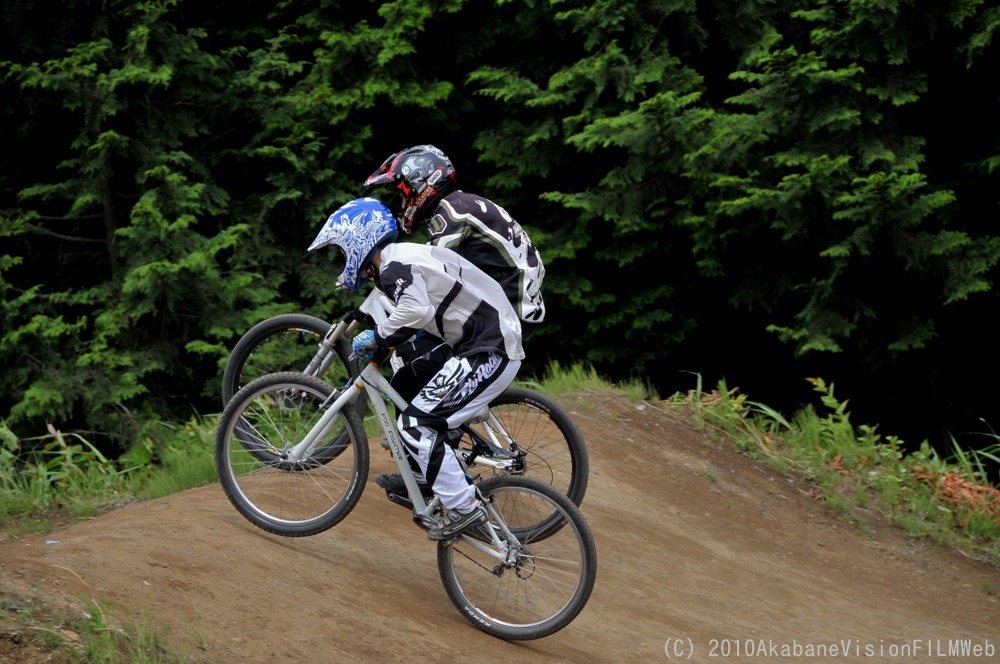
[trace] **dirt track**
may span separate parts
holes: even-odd
[[[583,508],[598,539],[598,582],[587,608],[567,629],[543,640],[520,643],[503,642],[474,630],[449,602],[437,574],[434,548],[401,508],[388,503],[372,478],[391,462],[375,445],[371,479],[357,510],[331,531],[311,538],[287,539],[260,532],[239,516],[216,485],[126,507],[56,533],[0,542],[0,593],[40,597],[54,604],[81,604],[80,597],[108,599],[119,622],[152,617],[174,652],[200,662],[668,662],[666,644],[673,661],[938,661],[948,649],[979,645],[993,651],[984,661],[1000,660],[1000,570],[904,537],[892,529],[876,527],[867,535],[849,526],[785,478],[736,453],[713,444],[669,414],[595,394],[562,399],[581,427],[590,448],[592,475]],[[25,656],[0,638],[0,658]]]

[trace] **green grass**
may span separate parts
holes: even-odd
[[[216,421],[215,417],[208,419],[197,418],[179,426],[170,427],[170,433],[158,443],[152,443],[159,463],[151,469],[147,466],[147,470],[138,480],[134,495],[140,499],[152,499],[195,487],[214,483],[217,479],[214,463],[214,432]]]
[[[51,426],[47,434],[20,440],[4,424],[0,423],[0,521],[5,536],[15,536],[33,532],[48,532],[61,525],[85,517],[90,517],[135,499],[151,499],[216,481],[212,448],[215,419],[195,418],[185,424],[157,423],[149,426],[147,434],[127,454],[110,461],[82,436],[75,434],[63,434]]]
[[[719,482],[719,478],[714,468],[706,464],[699,472],[702,477],[710,483],[714,484]]]
[[[834,387],[819,379],[809,379],[820,398],[821,410],[806,405],[790,420],[765,405],[753,401],[722,383],[713,392],[704,392],[699,382],[697,390],[676,395],[666,402],[681,408],[691,422],[718,440],[725,440],[752,458],[763,459],[774,471],[792,474],[807,482],[828,506],[865,531],[872,512],[916,538],[927,539],[962,550],[980,560],[1000,565],[1000,495],[988,480],[986,463],[1000,461],[1000,443],[975,451],[961,450],[956,443],[952,455],[942,457],[925,441],[913,452],[897,437],[881,434],[876,426],[852,424],[848,404],[835,396]],[[979,493],[984,499],[968,498]]]
[[[177,664],[190,661],[189,657],[170,652],[161,635],[162,629],[156,627],[148,614],[131,621],[123,627],[117,627],[109,617],[107,602],[99,600],[90,603],[78,614],[53,611],[39,601],[24,597],[6,596],[0,598],[0,610],[5,618],[0,625],[0,633],[17,643],[21,643],[25,653],[32,653],[35,659],[44,656],[56,661],[86,664]]]
[[[632,401],[640,401],[645,400],[658,401],[659,397],[649,382],[642,379],[634,379],[612,385],[597,373],[593,368],[580,364],[564,367],[557,362],[551,362],[541,380],[519,377],[514,383],[553,395],[594,391],[605,391],[612,389]]]

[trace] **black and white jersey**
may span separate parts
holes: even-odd
[[[537,323],[544,319],[545,311],[541,288],[545,272],[541,257],[522,227],[501,207],[483,197],[458,190],[444,197],[428,222],[429,244],[451,248],[499,282],[521,321]]]
[[[453,348],[456,355],[465,356],[483,352],[496,352],[514,361],[524,359],[520,321],[499,284],[471,263],[451,250],[441,247],[411,243],[394,243],[382,249],[378,285],[395,304],[395,309],[388,319],[376,327],[376,338],[380,345],[394,347],[406,342],[421,330],[444,340]]]

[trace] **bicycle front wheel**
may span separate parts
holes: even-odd
[[[577,506],[553,487],[528,477],[505,475],[484,480],[478,488],[490,503],[496,515],[470,535],[438,544],[439,573],[450,599],[465,617],[478,629],[503,639],[524,640],[545,637],[565,627],[576,618],[588,602],[596,580],[597,562],[596,546],[589,526]],[[563,524],[552,534],[536,525],[550,519],[554,512]],[[501,551],[493,540],[493,533],[501,541]],[[506,536],[503,523],[513,536]]]
[[[346,407],[335,415],[330,425],[301,459],[293,462],[287,454],[317,423],[332,400],[335,390],[322,380],[297,373],[286,372],[267,375],[253,381],[239,391],[228,404],[219,422],[215,444],[215,462],[220,482],[229,500],[244,517],[261,529],[284,536],[306,536],[325,531],[347,516],[360,499],[369,471],[369,451],[360,420],[352,408]]]
[[[222,391],[223,405],[227,404],[237,391],[256,378],[272,373],[283,371],[303,372],[316,354],[324,337],[333,325],[316,317],[304,314],[286,314],[269,318],[257,324],[242,336],[231,352],[223,372]],[[327,381],[342,386],[357,366],[349,359],[351,348],[347,339],[341,338],[335,343],[334,352],[336,356],[328,369]],[[362,403],[359,412],[365,409]]]

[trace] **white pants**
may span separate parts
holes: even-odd
[[[452,357],[436,372],[398,417],[398,425],[405,450],[418,467],[413,469],[418,478],[430,485],[447,509],[470,507],[475,502],[475,489],[469,482],[454,452],[446,443],[447,431],[463,424],[506,389],[515,378],[521,362],[493,353],[484,353],[469,357]]]

